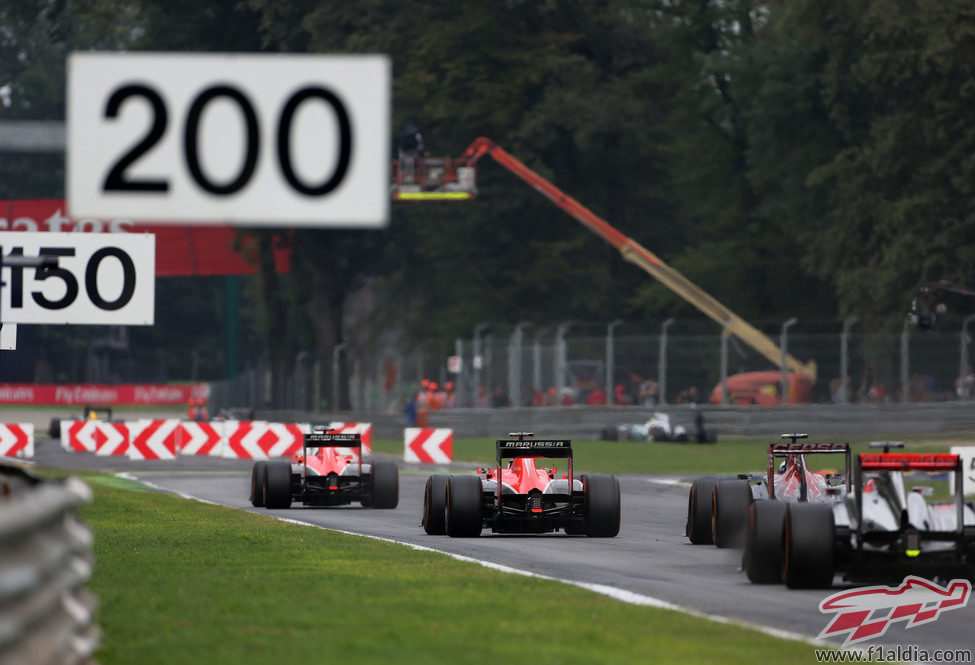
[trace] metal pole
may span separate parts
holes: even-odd
[[[522,349],[523,331],[526,326],[530,325],[530,322],[524,321],[518,323],[515,327],[510,339],[508,350],[508,384],[510,400],[510,406],[522,406],[521,386],[522,370]]]
[[[662,323],[659,341],[658,370],[659,405],[663,405],[667,403],[667,352],[668,336],[667,329],[676,321],[672,317],[667,319]]]
[[[337,411],[340,409],[339,402],[339,380],[340,368],[339,359],[340,355],[347,345],[346,341],[333,346],[332,359],[332,410]]]
[[[614,394],[613,389],[614,367],[615,354],[613,333],[614,329],[622,323],[622,319],[616,319],[609,324],[607,328],[606,345],[606,360],[605,391],[607,404],[613,404],[612,398]]]
[[[848,341],[850,328],[858,321],[858,317],[854,316],[845,319],[843,323],[843,327],[841,335],[841,355],[840,359],[841,363],[840,380],[841,398],[840,403],[844,404],[848,403],[849,399],[848,364]]]
[[[728,366],[728,341],[730,333],[729,323],[722,328],[721,338],[720,361],[721,404],[726,406],[729,402],[729,397],[727,388]]]
[[[545,391],[545,388],[542,384],[542,371],[541,348],[540,337],[543,331],[539,330],[535,333],[533,345],[533,382],[537,389]]]
[[[960,388],[964,387],[963,382],[968,373],[969,355],[968,347],[969,341],[967,330],[969,323],[975,319],[975,313],[964,317],[960,339],[960,350],[959,373]],[[970,398],[971,394],[959,395],[959,397]]]
[[[787,350],[787,329],[797,322],[797,317],[792,317],[784,322],[782,326],[780,338],[781,360],[781,405],[787,404],[788,384],[787,366],[786,361],[788,355]]]
[[[561,400],[562,395],[566,385],[566,379],[567,353],[565,339],[568,330],[572,322],[562,322],[557,328],[555,339],[555,385],[557,389],[557,399]]]
[[[474,398],[474,404],[476,404],[478,397],[478,391],[481,384],[481,369],[483,365],[483,358],[481,354],[481,335],[482,331],[490,327],[490,322],[483,322],[476,325],[474,329],[473,342],[473,361],[472,359],[474,386],[473,388]]]
[[[900,377],[901,393],[901,402],[907,402],[909,398],[908,391],[909,355],[909,323],[905,322],[901,337]]]

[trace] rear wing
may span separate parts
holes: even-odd
[[[339,447],[361,448],[361,434],[353,432],[327,432],[317,431],[304,435],[303,448]]]
[[[926,471],[930,472],[953,471],[963,468],[960,459],[957,454],[943,453],[886,453],[882,454],[859,454],[859,466],[862,471]]]
[[[855,497],[857,514],[862,516],[863,488],[863,472],[893,472],[916,471],[937,473],[954,472],[955,492],[954,502],[956,507],[956,535],[960,543],[964,533],[964,496],[962,487],[964,471],[960,456],[956,454],[946,453],[862,453],[858,455],[856,468]],[[863,520],[858,518],[857,531],[857,546],[862,549],[863,535]]]
[[[500,465],[502,459],[525,457],[565,458],[572,459],[571,440],[534,440],[512,439],[497,440],[497,460]]]
[[[791,439],[790,442],[768,443],[767,450],[767,485],[770,491],[770,498],[775,493],[771,491],[774,485],[775,458],[798,454],[803,456],[811,454],[844,454],[844,476],[847,492],[851,492],[852,486],[851,467],[851,448],[849,443],[809,442],[798,443],[797,439],[806,437],[806,434],[783,434],[782,437]],[[805,478],[803,474],[800,478],[800,497],[804,500],[806,495]]]

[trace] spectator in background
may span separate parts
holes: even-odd
[[[597,386],[590,391],[585,402],[589,405],[605,405],[607,402],[606,394],[604,390]]]
[[[674,403],[681,404],[698,404],[698,390],[694,385],[678,393]]]
[[[430,389],[431,394],[430,405],[431,410],[435,411],[443,408],[446,400],[446,391],[444,387],[440,386],[435,382],[430,382]]]
[[[637,396],[637,401],[639,405],[644,407],[655,406],[659,401],[659,386],[655,380],[649,378],[642,381],[639,385]]]
[[[639,405],[640,403],[639,395],[641,386],[644,382],[643,378],[636,372],[631,372],[625,384],[625,390],[628,398],[633,405]]]
[[[972,364],[968,364],[964,375],[959,378],[957,394],[959,399],[964,399],[966,400],[971,398],[975,389],[975,371],[973,368]]]
[[[456,402],[457,398],[453,381],[447,381],[445,385],[446,393],[443,408],[456,408]]]
[[[405,405],[404,410],[406,417],[407,427],[415,427],[417,423],[417,393],[413,393]]]
[[[496,386],[492,394],[490,403],[492,408],[501,408],[510,406],[510,400],[507,395],[503,390],[501,386]]]
[[[554,406],[558,403],[557,396],[557,389],[553,386],[548,389],[544,396],[543,406]]]
[[[536,388],[529,386],[531,398],[531,406],[537,407],[545,405],[545,394],[540,390]]]
[[[574,404],[574,400],[572,394],[572,390],[569,388],[563,388],[560,403],[561,406],[570,406]]]
[[[487,408],[489,405],[489,401],[486,389],[483,385],[477,387],[477,394],[475,398],[474,406],[477,408]]]
[[[617,384],[614,388],[614,397],[613,395],[614,404],[619,405],[628,405],[632,403],[630,395],[627,394],[622,384]]]

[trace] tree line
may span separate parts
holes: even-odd
[[[407,121],[420,126],[429,155],[456,156],[477,136],[486,135],[679,270],[741,316],[759,326],[788,317],[833,322],[852,315],[874,330],[899,329],[914,291],[926,280],[974,283],[975,126],[969,121],[975,92],[975,10],[967,0],[601,0],[454,2],[275,0],[73,0],[7,0],[0,9],[0,119],[63,119],[65,53],[81,49],[345,53],[386,52],[393,61],[393,138]],[[396,203],[384,231],[312,230],[264,234],[263,244],[293,242],[293,273],[279,276],[265,270],[251,288],[245,315],[255,347],[265,346],[280,370],[302,348],[326,354],[348,336],[348,299],[367,288],[373,305],[365,322],[376,332],[395,324],[407,336],[467,337],[477,321],[658,321],[665,317],[700,317],[691,306],[620,259],[616,253],[502,168],[480,162],[477,201],[465,203]],[[46,156],[20,156],[0,162],[0,195],[15,198],[63,195],[63,163]],[[157,322],[179,303],[164,292],[186,290],[160,279]],[[221,282],[195,286],[219,312]],[[202,322],[198,329],[219,344],[221,334]],[[947,318],[975,310],[964,300]],[[177,342],[156,334],[151,344]]]

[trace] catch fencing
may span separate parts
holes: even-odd
[[[503,329],[478,327],[472,339],[434,340],[409,346],[337,347],[331,359],[317,359],[307,353],[298,354],[287,371],[278,374],[275,387],[265,359],[259,359],[236,379],[212,383],[212,410],[222,408],[319,410],[400,413],[424,378],[442,385],[451,382],[456,407],[586,404],[595,390],[604,392],[609,405],[622,400],[628,404],[644,406],[697,402],[706,404],[725,374],[780,369],[739,340],[717,334],[674,334],[666,323],[653,334],[616,322],[606,325],[565,324],[537,329],[522,325]],[[814,360],[819,374],[812,391],[812,403],[861,404],[919,403],[972,399],[975,377],[971,369],[971,341],[966,331],[921,332],[909,327],[899,334],[858,333],[848,329],[833,334],[790,332],[786,340],[789,353],[802,361]],[[779,334],[770,334],[780,344]]]
[[[0,466],[0,600],[0,663],[32,665],[62,665],[89,664],[99,641],[99,631],[94,622],[95,598],[85,587],[93,571],[92,532],[78,517],[78,508],[92,499],[90,489],[80,480],[72,478],[62,481],[40,481],[18,466],[2,462]]]

